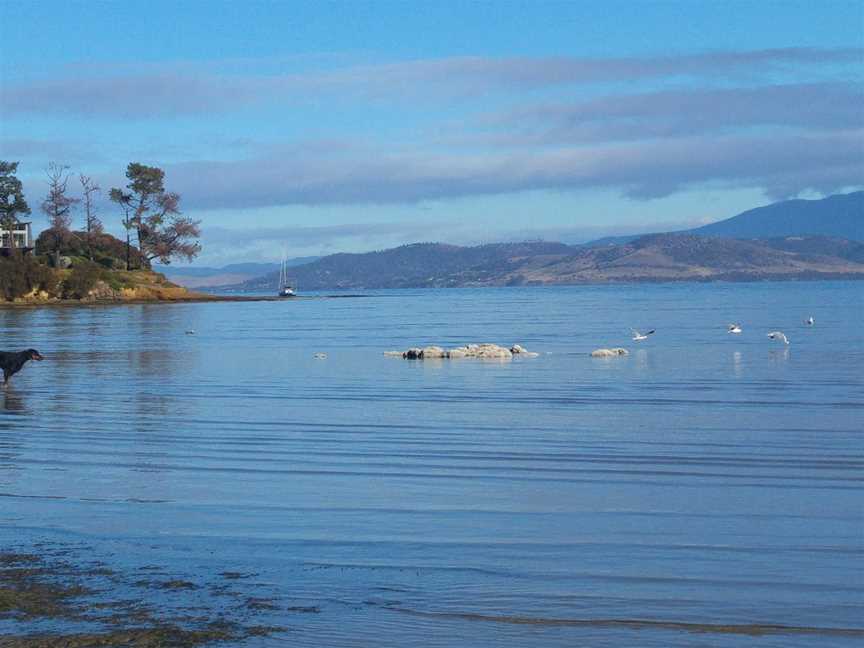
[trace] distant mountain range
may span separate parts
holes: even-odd
[[[604,238],[581,246],[552,242],[503,243],[469,247],[435,243],[419,243],[376,252],[290,259],[292,281],[302,290],[422,287],[529,285],[639,281],[795,279],[806,278],[864,278],[864,190],[817,200],[789,200],[750,210],[722,221],[683,232]],[[278,264],[245,263],[215,268],[159,268],[173,281],[188,287],[248,292],[274,289],[278,279]]]
[[[776,239],[748,240],[680,234],[659,234],[645,236],[625,244],[596,247],[567,245],[559,243],[512,243],[465,247],[432,243],[414,244],[383,251],[360,254],[336,254],[292,269],[292,279],[302,290],[380,288],[541,285],[617,282],[701,281],[712,280],[743,281],[781,279],[864,278],[864,243],[829,237],[788,237]],[[242,291],[267,290],[275,285],[276,276],[266,276],[234,287]]]
[[[684,232],[609,238],[583,245],[543,242],[509,243],[467,247],[434,243],[413,244],[378,252],[330,255],[291,269],[292,280],[303,290],[332,289],[572,284],[585,283],[702,280],[743,280],[839,278],[864,278],[864,191],[814,200],[790,200],[747,211],[729,219]],[[239,291],[267,290],[276,285],[276,272],[227,287]]]
[[[678,232],[682,234],[695,234],[701,236],[716,236],[742,239],[775,238],[794,236],[826,236],[864,242],[864,190],[852,193],[836,195],[816,200],[788,200],[749,210],[730,218],[694,229]],[[629,243],[645,235],[632,235],[602,238],[592,242],[587,245],[603,245]]]
[[[864,242],[864,190],[852,193],[832,196],[817,200],[789,200],[749,210],[731,218],[694,229],[690,233],[702,236],[718,236],[743,239],[748,238],[774,238],[796,236],[826,236]]]

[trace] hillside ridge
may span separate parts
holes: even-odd
[[[671,233],[646,235],[626,244],[600,247],[578,246],[545,242],[507,243],[467,247],[433,243],[413,244],[376,252],[335,254],[291,270],[291,278],[302,290],[339,289],[579,284],[586,283],[657,281],[705,281],[716,280],[745,281],[778,279],[864,278],[864,243],[829,237],[783,237],[758,241]],[[266,290],[275,286],[276,275],[268,275],[231,288],[242,291]]]

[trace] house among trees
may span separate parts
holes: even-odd
[[[21,222],[15,219],[10,232],[6,224],[0,224],[0,254],[7,257],[12,248],[18,249],[27,252],[32,251],[34,246],[32,236],[30,222]]]

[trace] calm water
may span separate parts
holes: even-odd
[[[853,646],[862,638],[829,633],[725,634],[707,625],[745,624],[864,629],[862,481],[864,398],[864,283],[812,283],[383,291],[364,298],[278,302],[0,310],[4,349],[37,347],[48,361],[29,364],[0,399],[0,546],[62,541],[87,544],[94,554],[128,566],[162,563],[191,578],[228,570],[250,573],[281,602],[266,620],[290,628],[284,635],[250,641],[248,646],[526,646]],[[475,341],[518,342],[544,355],[510,362],[452,361],[413,362],[383,357],[381,352],[421,343],[452,345]],[[629,346],[631,356],[612,360],[590,359],[588,351],[609,344]],[[641,346],[628,341],[630,326],[659,330]],[[791,347],[772,344],[764,334],[777,328],[788,334]],[[725,324],[741,321],[742,336],[727,335]],[[800,323],[810,313],[817,319],[811,330]],[[318,614],[286,610],[317,605]]]

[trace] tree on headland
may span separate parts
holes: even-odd
[[[98,217],[94,197],[94,195],[99,193],[101,189],[90,176],[80,174],[79,179],[82,189],[82,202],[84,211],[85,223],[86,242],[88,258],[93,261],[93,236],[103,233],[103,225]]]
[[[127,271],[131,270],[131,232],[133,228],[133,209],[132,205],[133,195],[118,188],[112,188],[109,193],[110,200],[118,204],[123,210],[124,214],[121,221],[126,233],[125,250],[125,263]]]
[[[135,229],[140,252],[148,262],[158,259],[161,263],[168,264],[175,258],[193,260],[201,250],[197,240],[200,235],[200,222],[182,215],[179,208],[180,196],[176,193],[166,191],[164,187],[164,171],[159,168],[131,162],[127,168],[126,176],[129,182],[126,186],[127,191],[112,189],[110,195],[111,199],[124,207],[125,214],[124,225],[127,229],[127,242],[129,230]]]
[[[19,162],[0,161],[0,228],[9,233],[9,243],[10,251],[14,253],[15,241],[12,232],[15,225],[18,221],[18,214],[30,214],[31,210],[26,201],[23,194],[21,181],[15,176]]]
[[[51,162],[46,170],[49,184],[48,194],[40,207],[48,218],[49,226],[47,231],[51,244],[52,264],[58,268],[62,248],[67,245],[71,237],[72,209],[80,200],[72,197],[67,194],[68,181],[70,176],[68,172],[69,167]]]

